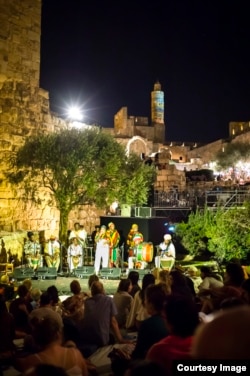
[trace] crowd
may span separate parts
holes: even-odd
[[[250,279],[238,261],[233,260],[227,264],[223,275],[213,272],[206,267],[197,268],[191,267],[185,272],[176,266],[170,270],[156,269],[151,273],[145,274],[140,282],[138,272],[134,270],[118,282],[117,290],[112,297],[105,293],[104,285],[96,274],[90,276],[88,283],[88,291],[82,291],[79,279],[72,280],[70,287],[71,295],[61,302],[56,286],[52,285],[45,291],[32,288],[32,280],[25,280],[18,288],[16,297],[6,303],[3,292],[0,296],[0,331],[1,335],[0,352],[1,370],[5,366],[12,365],[19,373],[38,375],[42,367],[53,367],[53,374],[78,375],[97,375],[99,371],[98,364],[92,363],[93,355],[108,347],[111,361],[112,375],[117,376],[140,374],[146,366],[158,375],[173,375],[173,360],[208,359],[250,359],[250,337],[248,329],[250,322]],[[22,347],[17,349],[16,340],[22,342]]]

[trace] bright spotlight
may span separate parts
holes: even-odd
[[[81,111],[78,107],[74,106],[68,109],[68,117],[73,120],[81,121],[83,119],[83,115]]]

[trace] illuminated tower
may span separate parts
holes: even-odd
[[[163,142],[165,139],[165,134],[164,113],[164,93],[161,89],[161,85],[158,80],[154,85],[154,89],[151,93],[151,119],[152,127],[153,125],[155,130],[154,133],[154,138],[155,142]]]

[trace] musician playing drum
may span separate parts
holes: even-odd
[[[55,267],[57,271],[58,271],[60,264],[60,243],[56,240],[56,236],[55,235],[51,235],[49,240],[45,245],[44,254],[47,267]]]
[[[79,266],[82,266],[83,260],[83,248],[81,244],[79,242],[78,238],[74,237],[71,241],[72,243],[69,245],[68,250],[68,260],[69,270],[71,274],[73,270]]]
[[[164,240],[159,246],[159,253],[155,258],[155,264],[156,268],[160,268],[161,266],[161,259],[164,260],[168,260],[170,261],[169,265],[169,269],[171,269],[173,267],[175,260],[176,254],[175,247],[172,241],[172,236],[169,234],[165,234],[164,236]]]
[[[128,255],[128,267],[129,269],[133,269],[136,261],[137,253],[137,246],[143,242],[143,235],[140,231],[139,233],[139,228],[137,224],[133,224],[127,237]]]

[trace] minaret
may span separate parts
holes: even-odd
[[[151,93],[151,122],[153,127],[154,125],[154,141],[157,142],[164,142],[165,138],[165,134],[164,113],[164,93],[161,89],[161,85],[158,80],[154,85],[154,89]]]

